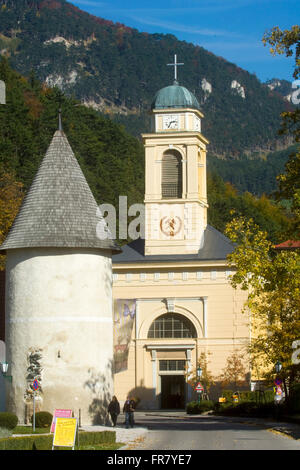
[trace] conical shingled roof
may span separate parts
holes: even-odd
[[[120,248],[110,239],[99,236],[99,231],[103,233],[104,221],[94,198],[65,134],[62,130],[57,130],[54,135],[50,145],[43,159],[36,175],[10,231],[6,239],[0,248],[0,251],[19,248],[48,247],[89,248],[110,250],[114,253],[121,252]]]

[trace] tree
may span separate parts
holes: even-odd
[[[300,150],[292,153],[287,162],[285,168],[285,173],[281,174],[277,177],[279,188],[276,194],[277,199],[282,199],[287,198],[291,200],[291,207],[293,214],[293,220],[294,224],[290,233],[293,237],[298,239],[300,236]],[[271,45],[270,51],[273,55],[278,54],[284,54],[289,57],[295,54],[295,68],[293,76],[296,79],[300,77],[300,26],[294,26],[289,30],[281,31],[277,26],[264,34],[263,43]],[[279,132],[281,135],[290,133],[294,136],[295,142],[300,143],[300,108],[298,107],[292,111],[288,111],[281,114],[282,122]],[[299,104],[298,98],[294,104]],[[297,96],[299,95],[299,91],[297,91]]]
[[[20,182],[16,181],[14,174],[9,172],[6,172],[0,168],[0,245],[3,243],[14,220],[18,212],[20,206],[23,199],[23,186]],[[5,270],[5,256],[0,255],[0,270]]]
[[[209,370],[209,355],[212,353],[206,352],[201,352],[198,360],[196,368],[192,371],[186,371],[187,381],[193,388],[199,382],[199,378],[197,375],[197,368],[201,367],[202,371],[202,375],[200,381],[204,388],[204,392],[208,395],[211,387],[214,383],[213,377]]]
[[[235,249],[228,257],[228,261],[234,272],[230,281],[234,288],[238,287],[249,292],[245,306],[251,314],[251,342],[250,349],[252,368],[259,370],[261,378],[270,379],[274,371],[274,365],[278,359],[283,365],[281,374],[287,391],[290,386],[300,378],[300,366],[292,363],[292,342],[300,338],[300,252],[288,250],[276,251],[268,238],[267,232],[263,232],[252,220],[239,217],[232,220],[226,227],[225,233],[235,245]]]
[[[218,380],[223,388],[229,386],[234,386],[234,389],[237,390],[241,387],[248,385],[247,376],[247,371],[243,360],[241,359],[244,357],[244,353],[241,349],[240,351],[234,351],[227,357],[227,361],[222,373],[219,377]]]

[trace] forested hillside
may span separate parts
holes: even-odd
[[[277,131],[280,124],[280,113],[291,106],[281,95],[260,82],[257,77],[198,46],[179,40],[172,35],[142,33],[126,26],[89,15],[64,0],[0,0],[0,54],[10,57],[13,68],[28,77],[34,71],[35,76],[49,86],[57,86],[68,95],[109,115],[125,125],[127,130],[136,136],[136,132],[147,131],[147,113],[154,95],[159,89],[172,83],[172,70],[165,65],[173,59],[175,52],[184,64],[179,73],[179,83],[195,93],[204,112],[203,133],[210,141],[210,153],[235,158],[246,153],[258,155],[285,148],[289,141],[278,138]]]
[[[144,201],[144,151],[139,140],[126,133],[123,127],[98,114],[95,110],[88,109],[77,101],[67,97],[56,88],[52,89],[44,86],[32,76],[28,80],[10,68],[7,59],[1,59],[0,64],[0,79],[7,83],[7,105],[0,105],[0,198],[6,198],[7,202],[3,207],[12,207],[15,212],[16,194],[20,200],[20,183],[23,183],[23,193],[28,189],[55,131],[58,127],[58,111],[61,106],[63,119],[63,128],[98,203],[111,203],[118,209],[118,195],[127,195],[129,205]],[[271,240],[280,241],[289,221],[283,211],[266,197],[256,198],[249,193],[239,194],[230,184],[226,184],[219,176],[208,174],[209,223],[221,231],[224,230],[226,222],[232,218],[231,210],[253,218],[261,228],[268,230]],[[4,237],[8,227],[9,214],[2,212],[0,216],[0,239]]]
[[[78,160],[87,178],[96,199],[99,204],[103,202],[118,205],[118,194],[126,194],[130,204],[142,199],[143,195],[144,156],[141,143],[135,138],[126,133],[122,127],[99,115],[93,110],[81,105],[76,101],[66,97],[57,89],[46,88],[34,78],[28,80],[21,76],[10,68],[6,60],[1,60],[0,65],[0,79],[5,81],[7,86],[7,104],[0,106],[0,163],[3,169],[14,172],[17,180],[24,184],[24,190],[28,188],[58,126],[58,111],[61,106],[62,114],[63,128]]]
[[[254,195],[259,196],[264,194],[271,195],[277,187],[276,177],[284,171],[284,167],[289,155],[296,149],[296,144],[282,151],[272,152],[268,153],[265,158],[256,159],[244,155],[237,159],[220,159],[208,153],[208,169],[212,172],[218,174],[224,180],[230,183],[240,192],[248,191]]]

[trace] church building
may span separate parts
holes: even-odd
[[[0,250],[6,254],[5,343],[0,340],[0,362],[8,364],[8,375],[0,374],[0,409],[5,380],[7,410],[17,413],[20,422],[26,422],[32,413],[32,382],[37,378],[40,386],[37,395],[38,408],[53,413],[55,409],[72,409],[77,417],[80,409],[82,424],[105,422],[107,415],[107,405],[113,394],[123,403],[129,394],[140,401],[139,407],[145,409],[184,408],[188,402],[196,397],[193,384],[189,380],[205,356],[208,360],[209,372],[215,377],[221,374],[230,356],[235,352],[243,359],[250,385],[250,367],[246,349],[251,337],[247,315],[242,312],[246,293],[232,288],[229,281],[230,271],[226,258],[234,247],[226,237],[207,223],[206,157],[208,141],[201,131],[202,115],[197,98],[177,81],[177,60],[175,55],[175,79],[173,84],[158,91],[151,106],[151,130],[142,136],[145,149],[144,237],[134,239],[120,249],[108,236],[104,220],[61,126],[61,120],[13,225]]]
[[[221,374],[229,357],[237,352],[245,362],[245,369],[249,372],[249,364],[245,350],[250,341],[248,319],[242,311],[246,293],[233,289],[229,282],[230,271],[226,259],[227,255],[234,250],[230,240],[207,223],[206,157],[208,141],[201,132],[201,122],[203,118],[198,101],[191,92],[177,82],[177,64],[175,55],[175,79],[173,84],[158,91],[151,106],[152,132],[142,135],[145,149],[145,239],[139,238],[122,247],[122,252],[113,256],[114,335],[115,361],[115,393],[121,401],[129,394],[141,400],[140,407],[151,409],[183,408],[191,399],[197,399],[188,377],[194,375],[203,354],[208,360],[209,371],[215,377]]]

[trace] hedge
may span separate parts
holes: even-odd
[[[16,415],[12,413],[8,412],[0,412],[0,426],[1,428],[5,428],[10,430],[14,429],[17,425],[18,423],[18,419]]]
[[[50,427],[53,419],[53,415],[51,413],[44,411],[39,412],[35,413],[35,424],[37,428],[39,428]],[[33,421],[33,415],[31,418],[31,424]]]
[[[260,396],[258,391],[238,391],[239,397],[239,402],[245,401],[248,402],[254,402],[273,403],[274,401],[274,391],[272,390],[265,390],[263,394]],[[225,397],[227,403],[233,403],[233,396],[235,392],[232,390],[223,390],[222,395],[222,397]]]
[[[34,435],[18,437],[15,437],[0,439],[0,450],[51,450],[53,443],[53,434],[51,435]],[[79,446],[101,444],[108,444],[116,442],[116,431],[104,431],[102,432],[79,432]],[[77,445],[77,436],[76,438],[76,447]]]
[[[201,402],[200,403],[196,401],[189,402],[186,407],[186,412],[189,414],[200,414],[204,412],[209,411],[214,409],[214,402],[209,400],[201,400]]]

